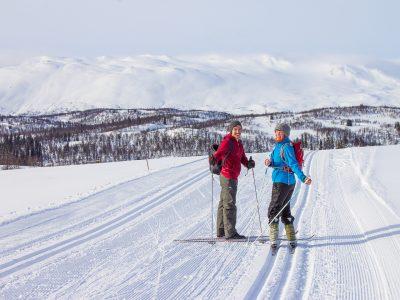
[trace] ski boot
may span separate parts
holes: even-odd
[[[269,231],[269,235],[271,247],[271,255],[274,256],[276,255],[278,248],[278,241],[279,227],[278,222],[273,222],[270,224]]]
[[[297,247],[296,235],[294,227],[292,223],[290,224],[285,224],[285,228],[286,234],[289,244],[289,250],[292,255],[295,251],[296,246]]]

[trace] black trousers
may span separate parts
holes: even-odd
[[[290,201],[292,195],[296,184],[289,185],[282,183],[273,183],[272,193],[271,196],[271,201],[268,210],[268,216],[270,223],[275,216],[274,222],[278,222],[280,216],[282,222],[285,224],[292,224],[295,218],[291,215],[290,206],[290,202],[283,210],[278,217],[277,215],[278,213],[287,202]]]

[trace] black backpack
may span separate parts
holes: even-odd
[[[223,164],[224,166],[225,161],[230,154],[233,150],[233,143],[230,139],[229,144],[229,150],[227,154],[223,160],[221,161],[216,161],[213,155],[218,149],[219,145],[215,143],[210,147],[209,156],[209,168],[211,173],[213,174],[220,175],[222,168]]]

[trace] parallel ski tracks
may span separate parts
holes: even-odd
[[[358,289],[358,294],[368,295],[372,298],[379,296],[385,299],[400,298],[400,293],[398,290],[400,271],[398,268],[391,268],[391,262],[397,261],[400,250],[400,239],[395,237],[386,239],[384,244],[379,243],[378,239],[389,235],[399,229],[398,225],[400,221],[398,216],[372,189],[366,182],[358,167],[355,165],[353,156],[350,153],[349,160],[353,170],[356,175],[353,179],[358,180],[360,186],[366,187],[363,189],[359,189],[359,194],[355,195],[344,192],[346,174],[343,179],[338,175],[337,178],[340,188],[341,196],[349,211],[353,216],[352,221],[358,228],[362,236],[361,241],[366,245],[365,250],[369,253],[362,257],[365,261],[364,265],[370,265],[370,272],[371,279],[361,270],[348,270],[350,275],[356,273],[360,275],[357,279],[365,279],[359,282]],[[359,214],[359,208],[366,205],[375,209],[369,210],[367,214]],[[370,226],[379,227],[378,230],[369,230]],[[351,246],[359,249],[358,243]],[[370,284],[365,284],[366,280],[370,280]],[[378,235],[381,229],[382,234]],[[362,203],[358,200],[362,198]]]
[[[368,244],[368,240],[364,229],[359,222],[359,216],[354,211],[351,205],[347,202],[345,192],[342,187],[343,181],[341,178],[342,174],[336,174],[335,178],[338,183],[336,186],[340,187],[337,193],[338,198],[340,202],[336,203],[338,210],[349,214],[349,217],[342,217],[341,220],[344,228],[356,228],[362,238],[360,240],[368,246],[366,247],[360,247],[360,245],[355,243],[348,243],[349,253],[355,253],[359,254],[355,257],[350,256],[345,258],[346,261],[342,269],[343,278],[352,281],[352,288],[354,294],[364,295],[368,298],[374,298],[378,295],[384,295],[387,300],[388,287],[386,282],[384,279],[384,273],[377,259],[374,249]],[[340,297],[351,295],[344,289],[340,289],[338,293]],[[369,266],[369,272],[365,274],[364,269],[365,264]],[[352,263],[352,260],[358,260],[360,263]],[[381,287],[381,291],[377,291],[377,286]],[[346,207],[340,210],[340,206],[344,206]],[[368,260],[364,259],[368,256]]]
[[[135,221],[153,209],[162,205],[184,190],[193,187],[194,183],[198,182],[206,178],[209,173],[209,170],[204,170],[176,184],[171,185],[162,192],[150,198],[144,203],[135,207],[116,217],[87,231],[75,235],[67,239],[55,243],[37,250],[28,253],[18,257],[13,257],[8,261],[0,263],[0,278],[4,277],[27,268],[35,264],[48,259],[56,255],[66,251],[107,234],[116,229],[121,227],[129,222]],[[25,248],[29,245],[24,245],[23,248]]]
[[[320,198],[318,189],[309,193],[308,198],[313,198],[313,201],[306,201],[309,205],[306,213],[308,221],[312,219],[315,211],[311,205],[319,207],[326,205],[325,209],[333,205],[335,213],[327,214],[326,224],[332,227],[330,234],[340,237],[344,233],[338,230],[348,229],[352,232],[360,232],[356,242],[337,242],[337,240],[328,241],[322,244],[327,255],[342,243],[348,248],[348,254],[343,257],[342,273],[338,272],[337,268],[333,265],[326,270],[343,278],[337,277],[335,279],[346,284],[331,291],[327,290],[318,292],[324,293],[328,296],[347,297],[354,295],[363,295],[368,298],[380,297],[385,299],[398,298],[397,288],[399,281],[393,282],[393,278],[399,278],[400,271],[391,268],[387,258],[392,256],[391,262],[397,260],[395,253],[400,252],[399,239],[388,239],[389,247],[379,248],[379,242],[373,240],[377,235],[374,230],[368,231],[369,226],[381,224],[387,228],[387,234],[395,233],[399,228],[392,225],[400,220],[391,208],[370,188],[359,170],[354,163],[352,156],[345,158],[342,162],[343,172],[340,168],[332,172],[324,172],[319,169],[326,169],[325,165],[315,170],[318,174],[317,179],[323,181],[316,186],[329,182],[338,189],[329,193],[336,196],[331,202],[324,197]],[[292,260],[281,269],[288,273],[284,278],[280,278],[278,287],[267,298],[305,298],[312,297],[311,290],[315,267],[316,251],[319,247],[318,238],[309,244],[311,248],[296,252]],[[367,187],[363,189],[357,189],[359,194],[355,195],[353,190],[348,190],[351,185]],[[365,217],[362,212],[365,205],[375,208],[372,210],[365,210]],[[329,163],[333,163],[332,158],[324,155],[322,157],[329,159]],[[318,216],[320,216],[324,208],[320,207]],[[320,224],[321,235],[324,230],[322,224]],[[333,263],[332,257],[325,263]],[[333,224],[342,224],[342,226],[332,226]],[[325,187],[324,191],[330,191]],[[316,159],[315,164],[320,160]]]
[[[141,299],[154,298],[171,299],[194,298],[238,298],[235,292],[239,292],[248,299],[352,298],[356,297],[393,299],[400,297],[397,287],[400,283],[400,270],[389,265],[391,261],[397,261],[394,255],[400,251],[400,240],[396,237],[400,229],[398,216],[389,207],[371,188],[358,189],[368,183],[359,171],[354,169],[354,163],[350,155],[339,156],[322,151],[308,153],[305,174],[312,174],[314,181],[310,188],[298,183],[291,203],[296,225],[301,235],[318,232],[317,237],[306,243],[299,242],[299,247],[292,256],[284,243],[275,257],[270,257],[268,244],[193,244],[177,245],[171,241],[176,238],[210,235],[210,191],[207,180],[209,171],[196,165],[191,174],[183,169],[180,177],[167,178],[173,185],[152,188],[135,196],[146,198],[135,202],[124,201],[120,208],[113,206],[102,214],[89,216],[88,227],[85,219],[77,225],[66,227],[15,247],[0,251],[7,256],[0,261],[0,277],[8,280],[7,285],[0,285],[0,295],[10,296],[14,289],[21,295],[19,287],[20,279],[29,283],[25,289],[25,295],[30,292],[29,288],[47,280],[53,286],[35,290],[33,294],[55,297],[110,298],[128,298]],[[238,193],[238,208],[240,212],[237,227],[241,233],[255,235],[260,231],[255,212],[254,190],[251,173],[247,177],[241,176]],[[266,225],[266,208],[270,195],[261,192],[271,183],[258,178],[257,182],[261,205],[262,221]],[[72,265],[82,263],[84,269],[72,269],[74,278],[55,273],[70,269]],[[41,226],[48,221],[38,218],[36,226]],[[37,280],[28,274],[32,271],[42,277]],[[360,205],[366,205],[373,209],[360,210]],[[257,275],[250,265],[260,267]],[[330,169],[332,163],[340,169]],[[386,248],[378,247],[382,240]],[[249,289],[250,278],[253,282]],[[156,183],[160,178],[153,178]]]
[[[284,287],[285,293],[280,295],[285,298],[311,298],[318,297],[351,298],[359,296],[369,299],[396,299],[400,297],[396,287],[399,283],[400,271],[391,266],[391,262],[396,262],[399,250],[399,239],[395,237],[399,230],[398,219],[387,206],[382,199],[376,199],[376,195],[367,188],[363,188],[363,178],[353,162],[353,157],[348,152],[353,150],[349,149],[336,153],[323,154],[316,162],[323,162],[316,171],[318,180],[316,187],[320,187],[324,197],[312,199],[316,213],[311,210],[310,218],[314,224],[318,224],[319,232],[318,236],[309,246],[310,255],[306,256],[310,275],[303,279],[304,292],[299,294],[291,283]],[[326,274],[320,271],[326,269]],[[299,263],[294,259],[295,265]]]
[[[137,187],[137,182],[145,181],[154,181],[153,177],[159,178],[161,174],[171,171],[179,172],[179,168],[185,167],[190,164],[197,163],[198,160],[189,163],[174,167],[170,169],[156,172],[118,185],[97,193],[75,202],[67,204],[52,210],[47,210],[4,224],[0,228],[0,245],[4,247],[2,250],[0,246],[0,255],[4,257],[9,254],[17,250],[20,251],[26,247],[30,247],[33,245],[38,245],[49,240],[54,240],[62,237],[69,233],[73,233],[91,225],[109,219],[118,215],[131,208],[134,208],[178,183],[183,182],[187,180],[187,174],[182,174],[176,183],[171,181],[178,178],[168,179],[168,172],[165,176],[166,180],[159,181],[146,192],[141,188],[139,192],[135,194],[136,190],[131,189]],[[84,215],[79,217],[78,221],[74,219],[70,220],[70,215],[74,215],[78,211],[84,211]],[[54,231],[54,225],[55,221],[61,221],[66,223],[60,225],[61,230]],[[14,247],[7,247],[10,242],[17,245]],[[32,239],[32,230],[34,234],[37,238]],[[122,189],[122,195],[116,195],[117,191],[120,194]],[[20,241],[15,239],[20,236]],[[103,206],[98,207],[99,203]]]
[[[249,251],[249,247],[245,247],[234,244],[215,246],[204,244],[206,245],[189,245],[178,248],[173,256],[169,258],[169,261],[179,261],[180,257],[185,256],[184,252],[191,251],[190,247],[197,250],[200,248],[207,251],[200,255],[202,264],[199,266],[199,260],[195,259],[190,260],[190,264],[186,265],[186,269],[195,270],[191,275],[191,279],[182,285],[172,293],[165,292],[158,295],[162,299],[192,298],[201,297],[211,298],[215,297],[215,291],[220,291],[224,289],[220,285],[221,279],[229,268],[229,273],[233,273],[241,265],[242,261],[237,259],[240,257],[245,257]],[[248,232],[255,223],[253,219],[254,213],[254,201],[249,201],[247,209],[243,207],[243,204],[239,204],[239,209],[244,213],[238,218],[239,223],[237,228],[241,228],[241,232]],[[237,199],[241,199],[246,195],[242,195],[250,190],[242,188],[245,186],[251,186],[251,176],[241,177]],[[229,290],[225,292],[228,293],[231,285],[235,285],[231,281],[236,279],[224,278],[223,285]],[[224,255],[224,253],[233,253],[229,255]],[[167,276],[173,276],[170,272]],[[191,231],[192,235],[197,233]]]
[[[300,249],[296,250],[295,254],[291,255],[287,249],[280,248],[274,258],[269,254],[256,279],[246,295],[246,299],[266,298],[271,299],[277,299],[282,297],[283,287],[285,287],[289,281],[289,278],[293,277],[294,269],[291,267],[294,265],[293,261],[298,257]],[[304,208],[307,203],[309,192],[309,188],[299,184],[298,183],[291,203],[294,216],[296,217],[296,224],[301,224]],[[311,152],[307,154],[306,159],[308,163],[305,171],[306,175],[310,173],[312,163],[315,152]]]
[[[286,250],[286,261],[281,273],[279,284],[275,290],[272,298],[288,299],[293,298],[300,298],[304,292],[304,287],[300,285],[303,283],[298,280],[299,274],[305,278],[311,276],[308,261],[310,260],[309,249],[302,247],[304,243],[300,241],[298,243],[298,248],[294,254],[290,254],[288,250]],[[299,193],[303,192],[299,196],[302,201],[296,200],[296,205],[298,201],[300,206],[296,207],[296,216],[298,217],[297,228],[303,235],[308,230],[302,227],[309,226],[310,215],[307,215],[313,212],[310,210],[311,202],[311,193],[312,187],[307,187],[302,184],[302,189]],[[307,175],[313,173],[313,165],[315,162],[314,157],[317,152],[311,152],[306,172]],[[306,218],[308,222],[304,223],[304,218]],[[306,208],[307,205],[307,212]]]

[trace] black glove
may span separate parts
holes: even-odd
[[[209,163],[210,165],[214,165],[216,161],[215,160],[214,156],[213,155],[209,155]]]
[[[255,167],[255,162],[252,158],[251,156],[249,160],[248,159],[247,168],[250,169],[251,169]]]

